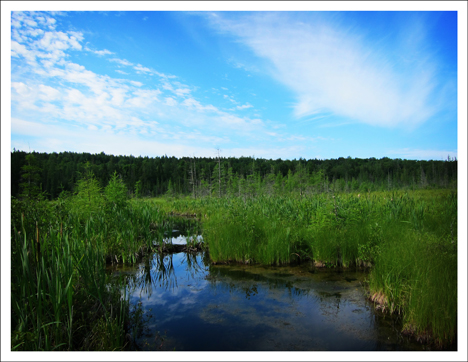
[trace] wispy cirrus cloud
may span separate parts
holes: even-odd
[[[250,108],[254,107],[251,104],[247,103],[246,104],[238,106],[236,106],[236,109],[241,110]]]
[[[56,30],[56,21],[47,13],[26,13],[18,12],[12,14],[12,115],[12,135],[16,137],[36,137],[47,133],[47,142],[39,141],[46,150],[53,151],[45,145],[64,148],[68,139],[84,139],[89,132],[97,139],[99,135],[117,145],[125,133],[132,136],[134,146],[138,137],[142,137],[143,143],[156,138],[161,141],[159,152],[166,152],[169,148],[179,155],[183,152],[211,153],[214,144],[233,145],[240,139],[269,137],[265,132],[268,127],[261,119],[238,115],[233,111],[223,110],[195,96],[198,86],[181,83],[176,76],[163,73],[139,63],[134,63],[107,50],[94,50],[81,32]],[[116,78],[89,70],[74,57],[72,52],[87,52],[100,57],[114,55],[106,60],[124,69],[114,69],[124,77]],[[132,73],[156,76],[149,86],[133,79]],[[244,109],[253,107],[248,103],[238,107]],[[168,142],[176,142],[178,146],[167,147]],[[199,126],[204,127],[202,132],[192,129]],[[81,144],[90,147],[91,143],[83,140]],[[195,142],[197,146],[188,146]]]
[[[294,115],[299,118],[326,113],[374,126],[414,128],[420,125],[441,111],[446,111],[447,98],[456,94],[456,86],[454,82],[442,76],[438,70],[437,60],[427,48],[424,30],[429,26],[416,16],[413,22],[393,24],[405,35],[394,39],[372,39],[366,34],[329,16],[309,14],[310,20],[305,23],[287,13],[270,13],[236,14],[212,13],[205,16],[216,29],[234,35],[237,41],[248,47],[259,57],[267,61],[263,66],[274,77],[295,93]]]
[[[100,50],[93,50],[87,47],[85,47],[85,51],[86,50],[100,56],[109,55],[114,54],[114,53],[106,49]]]
[[[125,66],[133,66],[133,63],[130,62],[125,59],[114,58],[110,58],[112,59],[109,59],[109,61],[118,63],[119,64]]]

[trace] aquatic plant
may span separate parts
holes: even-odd
[[[295,193],[273,196],[255,190],[250,193],[257,196],[154,199],[125,199],[121,183],[115,174],[104,191],[90,173],[73,194],[63,193],[57,200],[49,202],[42,198],[22,200],[12,199],[12,348],[18,350],[122,349],[126,343],[124,332],[128,315],[128,304],[119,286],[110,287],[105,270],[106,263],[135,263],[145,254],[157,249],[174,226],[173,215],[188,216],[202,222],[202,230],[194,229],[192,235],[201,232],[213,263],[233,262],[275,265],[308,261],[331,267],[370,266],[369,282],[370,294],[379,296],[388,311],[402,313],[406,330],[420,335],[429,333],[438,344],[449,343],[456,338],[457,304],[457,193],[449,190],[434,190],[340,193],[329,192],[305,195]],[[104,336],[109,333],[113,334],[110,340]]]
[[[451,343],[456,336],[457,304],[457,193],[449,190],[419,190],[363,193],[317,194],[311,197],[278,196],[274,197],[264,196],[249,199],[237,198],[209,198],[198,200],[185,199],[172,202],[168,207],[180,211],[187,210],[206,216],[203,220],[203,237],[209,249],[210,257],[214,263],[230,262],[272,264],[281,264],[308,260],[330,266],[372,266],[369,278],[370,295],[379,296],[385,310],[402,314],[405,322],[405,329],[419,335],[430,335],[433,341],[440,344]]]
[[[106,262],[135,263],[140,256],[154,247],[153,241],[163,240],[163,230],[150,228],[150,224],[161,224],[163,217],[152,203],[132,203],[123,199],[119,182],[115,177],[110,181],[111,188],[106,188],[106,197],[99,192],[100,188],[91,175],[87,175],[75,194],[63,194],[55,202],[47,202],[43,198],[18,200],[12,197],[11,252],[11,301],[12,309],[11,336],[12,350],[121,350],[127,345],[125,328],[128,317],[128,301],[122,293],[123,283],[109,283],[109,276],[106,272]]]

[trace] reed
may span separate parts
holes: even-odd
[[[122,324],[125,311],[128,307],[127,303],[122,299],[117,284],[114,288],[109,288],[103,265],[102,251],[100,248],[84,247],[80,241],[70,239],[68,233],[62,234],[53,231],[40,238],[41,252],[33,245],[38,241],[29,239],[24,227],[21,232],[16,231],[12,246],[12,350],[69,350],[93,348],[92,340],[85,333],[87,328],[91,329],[95,318],[104,318],[112,323]],[[123,330],[113,335],[122,337],[118,343],[113,342],[107,346],[120,349],[124,346],[123,339]],[[108,305],[117,305],[118,317],[109,310]],[[103,334],[100,338],[107,338]]]
[[[213,263],[234,262],[274,265],[306,261],[319,262],[330,267],[372,266],[369,276],[369,293],[389,310],[402,315],[406,330],[421,335],[428,335],[439,344],[451,343],[456,337],[457,309],[457,193],[446,190],[357,193],[325,193],[304,197],[298,195],[219,198],[203,198],[141,199],[118,203],[97,199],[88,212],[77,208],[74,197],[62,197],[52,203],[41,200],[24,202],[12,198],[12,350],[54,350],[121,349],[126,345],[125,332],[128,327],[128,300],[122,292],[124,284],[112,283],[105,271],[106,263],[134,263],[144,254],[156,249],[172,229],[171,215],[191,215],[202,221],[203,238]]]
[[[110,277],[106,272],[106,261],[134,263],[144,253],[152,249],[154,240],[160,241],[163,237],[163,230],[151,230],[150,223],[162,223],[163,216],[152,203],[126,204],[118,208],[107,207],[97,208],[93,206],[92,212],[77,211],[72,197],[50,203],[43,200],[23,201],[12,199],[11,264],[12,350],[120,350],[126,348],[127,342],[125,338],[128,321],[128,300],[122,292],[125,288],[123,282],[110,282]]]
[[[248,199],[238,198],[190,200],[174,200],[168,207],[178,211],[190,210],[206,217],[203,226],[203,236],[213,262],[217,263],[230,261],[245,263],[280,264],[309,260],[333,267],[367,266],[372,268],[369,275],[369,291],[374,300],[381,302],[384,309],[401,314],[407,331],[441,345],[452,343],[456,339],[457,308],[457,193],[449,190],[401,191],[363,193],[319,194],[309,197],[278,196],[274,197],[262,196]]]

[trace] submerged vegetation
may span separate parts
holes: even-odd
[[[457,340],[457,206],[456,173],[446,177],[443,185],[430,184],[423,168],[419,170],[419,179],[409,186],[397,188],[391,182],[370,184],[366,180],[356,186],[344,179],[330,180],[323,170],[310,172],[301,166],[283,176],[271,173],[261,177],[253,167],[250,175],[239,177],[213,169],[211,187],[189,171],[187,184],[192,186],[184,195],[170,182],[163,198],[142,198],[142,184],[128,185],[118,172],[113,172],[104,183],[96,177],[91,164],[85,164],[72,189],[64,189],[56,199],[48,200],[41,185],[42,169],[33,154],[28,154],[22,167],[17,197],[11,199],[11,335],[12,350],[121,350],[131,346],[130,329],[139,322],[131,320],[140,313],[132,311],[122,283],[110,282],[105,263],[136,263],[140,257],[152,251],[163,250],[164,242],[174,228],[173,215],[199,220],[201,227],[204,244],[213,263],[237,262],[276,265],[291,263],[309,263],[311,273],[318,267],[370,267],[368,285],[370,298],[391,313],[399,313],[404,321],[404,331],[426,342],[434,342],[442,347]]]

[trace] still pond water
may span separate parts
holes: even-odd
[[[309,351],[313,350],[336,351],[422,350],[423,346],[409,341],[397,332],[401,327],[396,319],[375,310],[372,303],[367,300],[363,284],[367,276],[365,272],[318,270],[312,274],[306,265],[275,267],[236,265],[211,265],[208,254],[203,253],[193,254],[181,253],[163,255],[155,254],[133,267],[118,267],[113,269],[114,276],[125,277],[132,307],[144,316],[144,333],[136,338],[135,350],[215,351]]]

